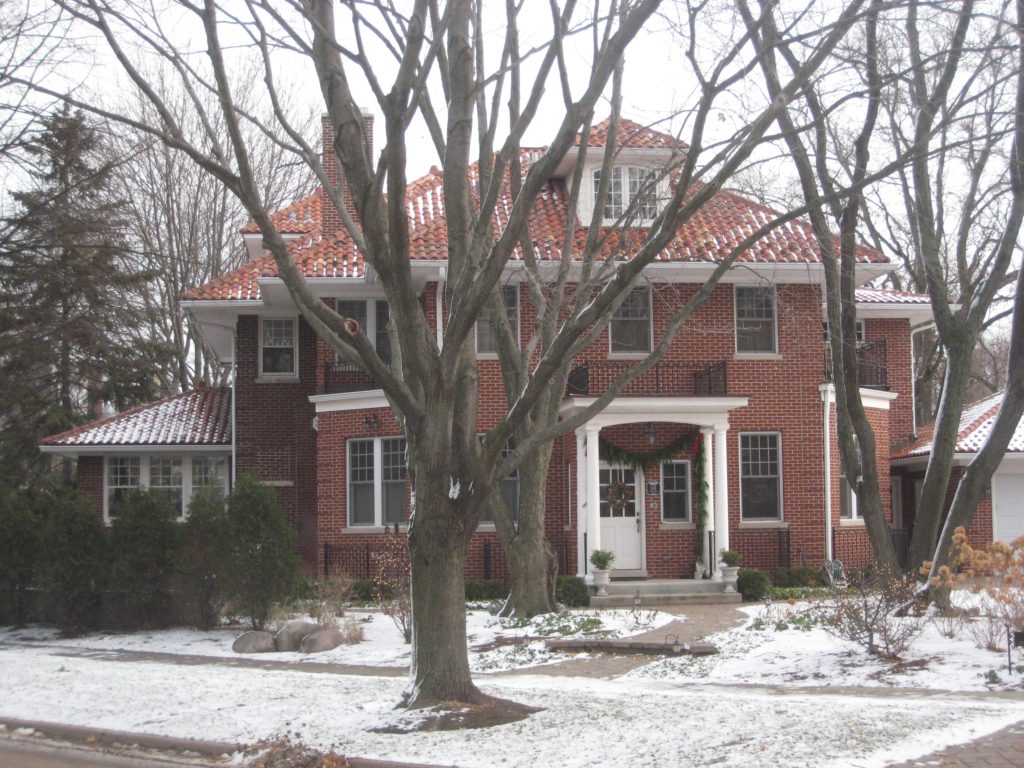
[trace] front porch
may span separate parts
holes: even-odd
[[[725,592],[726,584],[722,580],[704,579],[613,579],[606,589],[607,595],[590,597],[590,606],[597,608],[624,607],[644,607],[675,605],[697,605],[741,603],[741,596],[737,591]]]
[[[747,397],[620,397],[576,431],[575,497],[576,573],[592,583],[590,556],[596,550],[610,550],[617,556],[611,570],[615,592],[598,605],[633,605],[639,590],[642,604],[673,602],[708,602],[723,595],[718,552],[730,548],[728,461],[729,412],[747,406]],[[680,446],[678,453],[647,465],[635,459],[632,466],[616,461],[606,442],[602,461],[602,430],[648,445],[651,451],[638,457],[661,455],[669,448]],[[567,397],[562,410],[566,417],[591,405],[593,397]],[[683,449],[688,434],[692,451]],[[654,577],[651,581],[621,581]]]

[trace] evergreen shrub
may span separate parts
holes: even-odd
[[[556,586],[556,601],[568,607],[588,607],[590,598],[589,591],[583,579],[577,576],[564,575],[557,577]]]
[[[217,488],[204,488],[190,500],[189,514],[182,531],[182,543],[178,560],[177,586],[189,622],[198,628],[209,629],[217,625],[224,602],[226,569],[225,562],[228,550],[228,520],[224,496]]]
[[[740,568],[737,575],[737,580],[736,589],[741,594],[744,601],[754,601],[762,599],[766,593],[770,585],[767,575],[762,571],[752,568]]]

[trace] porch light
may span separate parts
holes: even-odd
[[[656,438],[656,434],[652,423],[649,422],[645,433],[645,437],[647,442],[649,446],[654,446]]]

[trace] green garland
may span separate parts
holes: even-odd
[[[600,459],[612,465],[627,466],[637,471],[641,471],[652,466],[671,459],[680,451],[692,452],[695,440],[694,435],[685,435],[662,448],[645,452],[636,452],[621,448],[601,438],[599,442],[599,451]]]
[[[636,471],[642,471],[649,467],[672,459],[680,451],[693,452],[692,473],[697,493],[695,515],[696,535],[694,541],[694,554],[698,562],[703,560],[703,546],[707,523],[708,484],[704,472],[704,442],[698,433],[684,435],[662,448],[645,452],[628,451],[602,438],[598,441],[600,459],[612,465],[628,466]]]
[[[695,560],[700,563],[703,559],[703,545],[707,521],[708,484],[704,474],[704,441],[699,439],[694,457],[693,476],[697,494],[695,515],[696,533],[694,541],[694,548]]]

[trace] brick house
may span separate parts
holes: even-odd
[[[817,565],[828,555],[855,566],[871,560],[866,532],[838,463],[834,407],[823,338],[823,270],[810,226],[795,220],[762,239],[739,260],[674,340],[668,355],[583,428],[558,440],[549,467],[546,530],[564,573],[587,574],[587,553],[598,547],[616,551],[615,575],[674,579],[695,574],[696,551],[739,550],[748,566]],[[166,489],[185,512],[191,489],[248,472],[275,488],[296,532],[308,570],[369,575],[371,554],[389,527],[404,522],[409,506],[403,437],[383,394],[365,374],[342,363],[300,316],[252,224],[241,231],[252,261],[183,295],[183,304],[211,352],[235,369],[233,388],[196,390],[45,439],[42,450],[78,457],[79,487],[93,497],[107,520],[123,489],[137,485]],[[688,299],[729,249],[772,217],[769,208],[724,190],[679,231],[599,337],[575,361],[562,412],[581,409],[655,342],[673,308]],[[860,287],[857,298],[863,396],[880,446],[904,444],[914,432],[911,332],[931,319],[928,297]],[[386,357],[388,308],[383,291],[353,246],[328,198],[318,191],[275,214],[274,220],[313,291],[359,322]],[[413,265],[424,313],[442,338],[445,223],[437,169],[408,186]],[[614,220],[636,192],[636,180],[667,160],[676,145],[671,137],[626,121],[607,216]],[[534,242],[559,241],[564,231],[569,184],[579,150],[568,155],[530,214]],[[495,423],[505,408],[498,363],[487,327],[477,328],[481,429]],[[507,572],[494,527],[484,521],[471,546],[466,576],[501,578]],[[503,294],[521,339],[528,338],[534,315],[515,262],[508,265]],[[860,249],[856,280],[862,286],[896,268],[882,253]],[[591,220],[594,176],[601,151],[590,151],[582,179],[580,220]],[[668,445],[672,455],[642,470],[603,461],[601,456],[663,452]],[[888,454],[882,447],[877,458],[887,516],[891,514]],[[696,478],[704,475],[707,491],[705,531],[698,532]],[[511,477],[501,485],[507,500],[515,504],[519,478]],[[594,148],[607,140],[603,124],[591,135]]]

